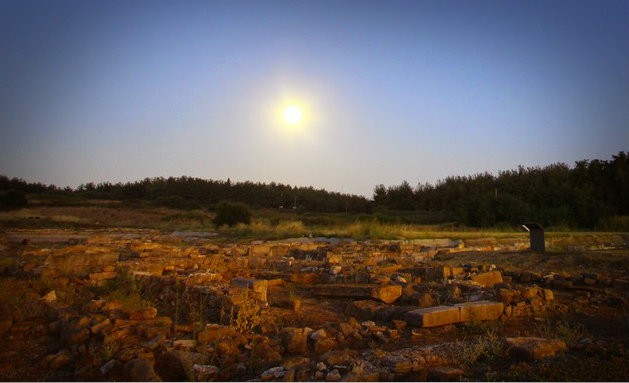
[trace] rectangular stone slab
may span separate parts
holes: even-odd
[[[482,287],[492,287],[499,283],[503,283],[502,275],[500,271],[492,271],[473,275],[471,277],[472,281],[479,283]]]
[[[321,284],[310,287],[314,294],[319,296],[338,297],[361,298],[373,298],[381,301],[385,303],[392,303],[400,297],[402,293],[402,287],[398,285],[357,284]]]
[[[436,307],[425,308],[414,310],[406,313],[405,320],[410,324],[423,327],[434,327],[457,323],[460,322],[460,310],[458,307],[450,306],[434,306]]]
[[[475,302],[469,302],[453,305],[460,310],[460,318],[461,322],[476,321],[497,320],[503,312],[504,306],[502,302],[484,301],[479,301]]]

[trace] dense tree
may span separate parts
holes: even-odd
[[[282,184],[207,180],[189,177],[149,178],[136,182],[118,183],[83,184],[75,190],[27,182],[20,179],[0,176],[0,191],[16,190],[24,194],[44,193],[126,201],[143,200],[155,205],[184,209],[199,208],[215,209],[220,201],[227,200],[246,204],[251,207],[296,209],[300,212],[370,213],[375,210],[382,222],[408,222],[408,215],[415,213],[433,217],[430,221],[456,221],[471,226],[493,226],[499,224],[515,224],[527,220],[537,221],[543,225],[562,225],[587,228],[595,227],[602,219],[618,215],[629,215],[629,156],[623,151],[608,160],[585,160],[576,162],[573,168],[561,163],[542,167],[519,167],[515,170],[501,171],[496,176],[486,173],[469,176],[450,176],[434,184],[420,183],[414,188],[406,181],[394,186],[377,185],[374,189],[372,201],[360,196],[331,192],[311,187],[296,187]],[[396,216],[390,217],[392,211]]]
[[[7,210],[18,209],[27,206],[27,199],[24,192],[20,190],[13,190],[9,189],[0,191],[0,210]]]
[[[573,168],[561,163],[540,167],[525,168],[521,166],[516,170],[502,171],[496,176],[486,173],[462,177],[449,177],[433,185],[420,183],[412,192],[412,201],[409,205],[408,183],[404,181],[401,185],[386,187],[380,184],[374,189],[373,200],[377,208],[414,210],[444,214],[470,226],[493,226],[497,224],[515,224],[527,220],[537,221],[544,225],[562,225],[587,228],[595,227],[603,217],[629,214],[629,158],[625,152],[621,152],[609,161],[595,159],[576,162]]]
[[[239,223],[249,224],[251,220],[251,212],[244,204],[228,202],[229,201],[221,201],[216,207],[216,215],[214,219],[214,225],[219,226],[224,225],[233,226]]]

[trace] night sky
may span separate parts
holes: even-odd
[[[212,1],[0,1],[0,174],[72,188],[87,182],[123,182],[158,176],[187,176],[238,181],[278,182],[371,196],[375,184],[433,182],[451,175],[466,175],[561,162],[571,165],[580,159],[608,159],[617,152],[629,150],[629,1],[620,1]],[[290,102],[302,106],[305,119],[295,127],[281,121],[281,109]]]

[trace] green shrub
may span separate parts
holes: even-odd
[[[4,191],[0,191],[0,210],[7,210],[18,209],[27,206],[27,199],[24,192],[17,190],[6,190]]]
[[[239,223],[248,224],[251,222],[251,212],[244,204],[221,201],[216,207],[216,215],[213,222],[218,226],[224,225],[233,226]]]

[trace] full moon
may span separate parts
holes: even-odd
[[[283,112],[283,117],[285,122],[290,125],[296,125],[300,123],[303,119],[303,113],[302,109],[298,106],[294,105],[288,105]]]

